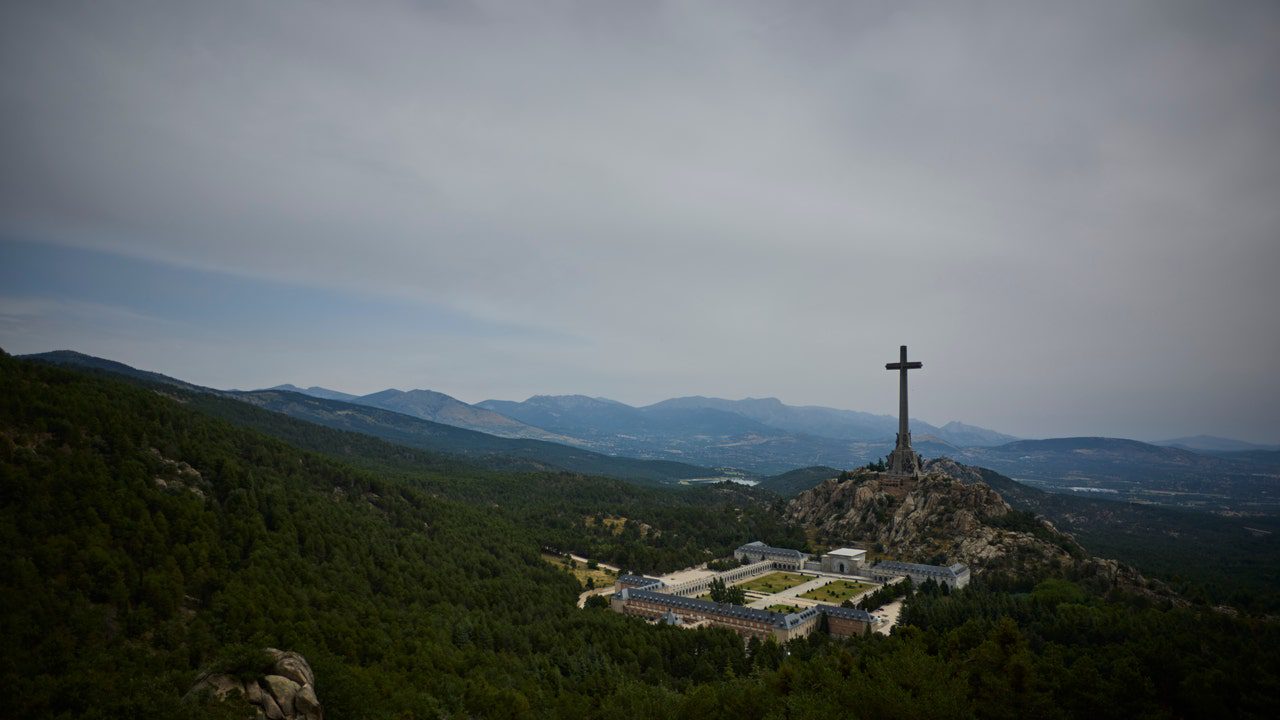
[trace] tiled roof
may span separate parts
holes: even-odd
[[[777,556],[795,559],[802,557],[803,553],[797,550],[792,549],[771,547],[759,541],[740,546],[737,551],[760,553],[769,556]]]
[[[779,613],[736,605],[671,595],[645,590],[630,589],[627,593],[627,599],[647,600],[653,602],[660,603],[672,608],[680,608],[748,620],[773,624],[779,624],[783,616]]]
[[[779,627],[791,628],[802,624],[820,613],[833,617],[870,623],[874,623],[874,617],[865,610],[822,604],[811,607],[796,613],[784,614],[771,611],[672,595],[645,590],[629,589],[624,592],[624,599],[646,600],[664,605],[668,608],[683,609],[692,611],[765,623]]]
[[[820,607],[824,613],[831,617],[846,619],[870,623],[874,623],[874,617],[867,611],[857,608],[848,608],[839,606],[827,605],[821,605]]]

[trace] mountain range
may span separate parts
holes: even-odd
[[[884,457],[893,445],[894,418],[831,408],[788,406],[773,398],[734,400],[700,397],[677,398],[642,407],[582,395],[536,396],[522,402],[488,400],[472,405],[431,390],[390,390],[359,396],[320,387],[279,386],[260,391],[221,391],[76,352],[60,351],[25,357],[46,362],[74,365],[245,402],[312,423],[361,433],[417,448],[462,456],[501,469],[558,469],[630,479],[666,482],[730,475],[783,476],[765,480],[764,486],[789,495],[825,478],[828,468],[850,469]],[[1280,469],[1280,452],[1266,449],[1232,449],[1254,445],[1218,438],[1184,438],[1161,445],[1114,438],[1064,438],[1020,441],[994,431],[954,422],[939,427],[913,420],[913,446],[927,458],[949,457],[966,464],[988,467],[1045,490],[1221,512],[1273,512],[1280,503],[1271,490]],[[1206,447],[1198,451],[1180,447],[1192,441]]]
[[[898,423],[893,416],[815,406],[789,406],[774,398],[721,399],[696,396],[675,398],[639,408],[606,398],[577,395],[537,395],[523,401],[488,400],[472,405],[431,390],[387,390],[359,397],[324,388],[284,385],[274,388],[390,410],[423,419],[510,438],[527,438],[563,443],[612,455],[677,461],[706,466],[739,468],[748,472],[770,474],[812,464],[856,466],[882,456],[892,448]],[[939,427],[913,419],[914,442],[924,453],[945,454],[959,447],[992,445],[1010,442],[1015,437],[955,421]]]
[[[384,409],[421,419],[485,433],[506,438],[536,439],[573,445],[578,443],[575,438],[550,432],[478,406],[467,404],[443,393],[418,389],[407,391],[389,389],[362,396],[358,396],[318,387],[302,388],[285,384],[270,389],[294,392],[322,399],[335,400]]]

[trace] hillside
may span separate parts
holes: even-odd
[[[841,471],[830,467],[822,466],[812,466],[791,471],[762,479],[755,487],[770,491],[787,498],[794,496],[819,484],[825,480],[838,476]]]
[[[147,382],[173,386],[191,390],[208,390],[206,388],[158,373],[138,369],[117,361],[101,358],[70,350],[59,350],[48,352],[18,356],[19,359],[40,362],[67,367],[88,369],[109,373]]]
[[[1226,603],[1260,612],[1280,612],[1280,518],[1221,515],[1091,497],[1047,492],[1014,480],[986,468],[964,466],[947,459],[926,462],[926,467],[949,475],[967,483],[984,483],[999,492],[1013,509],[1046,517],[1059,529],[1070,534],[1093,554],[1116,558],[1141,570],[1144,574],[1164,581],[1184,596],[1212,604]]]
[[[1013,579],[1007,590],[980,584],[950,596],[917,594],[903,606],[904,631],[885,637],[746,644],[728,631],[657,626],[573,603],[581,587],[571,574],[538,557],[546,545],[577,550],[647,572],[659,572],[722,555],[749,537],[798,548],[805,540],[776,524],[781,512],[740,486],[658,488],[558,473],[498,473],[474,469],[453,459],[299,421],[217,395],[129,384],[109,378],[0,358],[0,537],[8,551],[0,557],[0,678],[11,717],[243,718],[252,714],[244,704],[210,702],[187,692],[207,669],[257,673],[263,646],[300,652],[314,669],[315,691],[329,718],[397,717],[610,718],[645,708],[653,718],[741,719],[859,717],[1175,717],[1266,716],[1277,694],[1276,626],[1219,613],[1145,605],[1133,597],[1114,602],[1070,582]],[[204,412],[213,405],[350,460],[357,468],[209,418]],[[619,529],[592,520],[602,515],[629,518]]]
[[[787,506],[787,518],[812,530],[828,544],[858,543],[898,560],[938,564],[965,563],[978,574],[993,573],[1024,577],[1067,577],[1089,583],[1102,590],[1117,588],[1157,596],[1173,597],[1165,588],[1151,583],[1130,568],[1115,562],[1091,557],[1076,540],[1034,514],[1015,511],[996,491],[981,481],[966,483],[934,467],[920,480],[905,489],[883,474],[860,470],[842,478],[832,478],[793,498]]]
[[[744,661],[741,643],[730,634],[660,633],[612,614],[576,611],[577,581],[539,558],[539,550],[560,531],[515,524],[505,511],[439,498],[434,476],[415,474],[406,483],[352,468],[206,417],[156,391],[0,356],[0,537],[8,549],[0,560],[0,681],[6,689],[6,717],[244,718],[244,710],[183,698],[204,669],[233,668],[251,647],[275,646],[303,653],[314,669],[318,696],[330,718],[513,714],[577,716],[600,699],[625,692],[628,648],[655,648],[646,652],[646,683],[668,695],[688,685],[696,656],[719,665]],[[659,517],[650,491],[611,481],[550,479],[541,492],[571,508],[575,497],[588,498],[596,510],[617,514],[630,509],[675,540],[685,529],[663,517],[753,513],[749,506],[717,507],[717,490],[681,491]],[[509,489],[530,483],[526,478],[496,479]],[[730,537],[753,530],[716,523]],[[695,555],[726,552],[728,543],[705,548]],[[677,559],[656,554],[654,570]],[[579,522],[577,534],[587,540],[592,533]]]
[[[362,433],[412,447],[469,458],[471,462],[488,467],[509,470],[563,470],[638,480],[663,482],[717,475],[714,470],[678,462],[615,457],[550,442],[503,438],[446,424],[430,422],[396,412],[286,390],[221,391],[203,387],[112,361],[68,351],[59,351],[20,358],[61,366],[108,373],[139,382],[169,386],[205,395],[227,397],[323,426]],[[226,416],[236,415],[223,409]]]

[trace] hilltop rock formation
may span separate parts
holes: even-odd
[[[192,693],[207,690],[220,699],[225,699],[237,693],[256,710],[256,717],[271,720],[323,720],[323,710],[314,689],[314,673],[305,658],[296,652],[268,648],[264,651],[274,662],[262,677],[243,681],[224,673],[209,674],[200,679],[193,688]]]
[[[1060,531],[1050,521],[1026,512],[1016,512],[999,493],[986,484],[976,470],[947,460],[930,462],[919,482],[903,481],[884,474],[861,470],[828,480],[794,498],[787,506],[787,519],[814,530],[819,538],[837,544],[856,542],[900,560],[940,564],[963,561],[977,574],[990,571],[1036,576],[1053,575],[1093,581],[1101,585],[1165,597],[1168,591],[1118,562],[1090,557],[1071,535]]]

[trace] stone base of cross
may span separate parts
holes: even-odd
[[[918,478],[921,474],[922,460],[920,455],[911,449],[909,438],[905,444],[900,441],[889,456],[887,464],[887,473],[895,475],[910,476]]]

